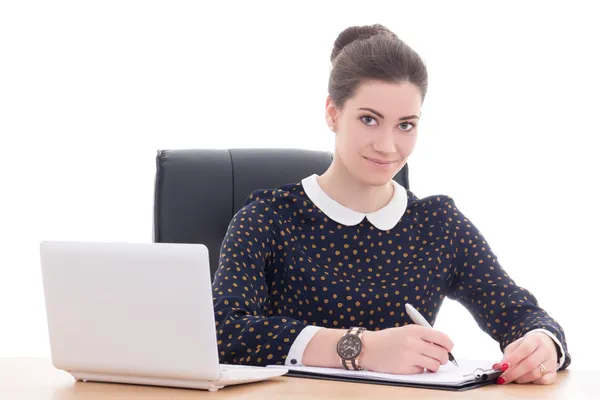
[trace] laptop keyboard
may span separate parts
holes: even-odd
[[[260,367],[246,366],[247,365],[220,364],[220,371],[221,375],[220,380],[238,380],[259,379],[263,379],[267,377],[272,376],[273,372],[271,368]]]
[[[253,367],[244,365],[230,364],[220,364],[220,370],[221,372],[225,372],[237,370],[251,368],[255,368]]]

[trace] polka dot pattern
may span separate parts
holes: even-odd
[[[564,332],[560,325],[541,308],[532,293],[516,284],[504,271],[483,235],[457,207],[451,197],[442,195],[420,199],[407,189],[408,205],[405,213],[393,230],[379,231],[366,219],[354,226],[346,226],[333,221],[312,203],[299,183],[286,185],[274,190],[254,191],[231,221],[221,248],[219,266],[213,282],[213,292],[219,354],[222,363],[258,365],[283,364],[293,342],[304,327],[310,325],[341,329],[355,326],[378,330],[413,323],[403,309],[406,301],[416,307],[433,326],[445,297],[456,300],[466,307],[483,330],[499,343],[501,350],[533,329],[542,328],[552,332],[560,341],[567,354],[562,370],[570,364]]]

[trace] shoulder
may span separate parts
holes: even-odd
[[[274,217],[279,219],[290,210],[294,210],[306,204],[308,198],[304,192],[301,183],[289,183],[278,187],[272,188],[257,189],[248,194],[243,204],[234,217],[235,218],[245,215],[256,215],[262,217]]]
[[[302,184],[298,182],[296,183],[290,183],[277,187],[254,190],[245,198],[244,206],[257,202],[270,203],[275,203],[282,200],[287,201],[294,202],[301,198],[305,198],[306,196],[303,191]]]
[[[472,227],[472,222],[459,208],[456,204],[455,199],[449,195],[443,194],[432,195],[422,198],[418,198],[412,191],[407,190],[408,200],[407,213],[412,214],[415,220],[433,221],[437,222],[440,226],[452,227],[455,229],[461,229],[461,226]]]
[[[446,210],[453,210],[457,208],[454,200],[450,195],[442,194],[431,195],[426,197],[420,198],[411,191],[406,189],[408,201],[407,206],[407,210],[410,210],[414,213],[427,213],[438,212]]]
[[[284,208],[286,204],[301,202],[302,203],[308,199],[303,190],[301,183],[290,183],[274,188],[260,189],[252,191],[246,198],[244,202],[243,208],[249,206],[263,208],[272,208],[276,213],[276,210]]]

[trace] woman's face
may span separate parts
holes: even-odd
[[[326,104],[326,121],[336,134],[336,156],[350,173],[361,183],[378,186],[388,183],[404,166],[416,143],[419,117],[421,109],[421,92],[417,86],[409,82],[391,83],[380,81],[365,81],[360,86],[353,97],[348,99],[341,110],[336,109],[329,95]]]

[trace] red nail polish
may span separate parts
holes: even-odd
[[[497,384],[504,384],[506,382],[505,378],[501,377],[500,376],[497,380]]]
[[[509,367],[509,364],[508,363],[504,363],[501,368],[502,371],[506,371]]]
[[[495,364],[493,364],[492,368],[495,370],[499,369],[499,364],[497,363]]]

